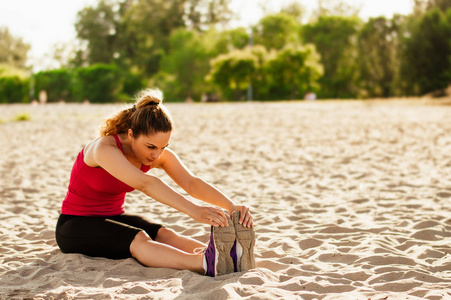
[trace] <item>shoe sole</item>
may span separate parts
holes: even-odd
[[[243,251],[238,269],[239,272],[243,272],[247,271],[256,267],[255,262],[254,254],[255,238],[255,233],[253,227],[247,228],[240,224],[239,223],[240,211],[236,211],[232,213],[232,217],[236,235],[237,240],[240,244],[243,250]]]
[[[231,256],[230,255],[231,250],[234,244],[235,238],[235,231],[232,220],[227,216],[229,226],[225,227],[213,227],[213,237],[215,245],[217,263],[216,265],[215,276],[219,276],[227,274],[234,272],[234,264]]]

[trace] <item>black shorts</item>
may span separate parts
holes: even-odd
[[[94,257],[103,257],[113,259],[123,259],[132,257],[130,251],[130,245],[137,233],[144,230],[153,240],[155,240],[159,229],[163,226],[152,223],[141,216],[123,214],[110,217],[93,217],[66,215],[61,214],[58,220],[55,234],[57,243],[62,252],[67,253],[78,253]]]

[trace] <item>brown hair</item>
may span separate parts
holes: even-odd
[[[105,136],[124,133],[128,133],[128,129],[132,129],[134,138],[136,138],[143,134],[146,135],[151,135],[160,132],[167,132],[172,131],[173,127],[172,119],[168,111],[162,103],[163,97],[160,90],[148,89],[143,91],[139,94],[135,103],[132,107],[121,111],[114,116],[105,120],[101,126],[100,131],[100,136]]]

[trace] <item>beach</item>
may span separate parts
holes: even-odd
[[[1,157],[0,162],[0,299],[286,299],[451,299],[451,106],[408,100],[392,101],[318,101],[218,103],[210,104],[167,103],[175,122],[175,129],[169,146],[193,173],[214,185],[236,202],[249,205],[254,216],[256,239],[255,254],[257,269],[211,278],[188,271],[144,267],[133,259],[115,260],[62,253],[57,246],[54,233],[61,203],[65,196],[73,161],[85,144],[97,137],[100,121],[125,105],[64,104],[28,105],[0,105]],[[126,212],[143,215],[183,235],[207,242],[210,228],[191,219],[187,216],[150,198],[137,190],[126,196]],[[149,174],[159,176],[182,194],[186,195],[162,170],[150,170]]]

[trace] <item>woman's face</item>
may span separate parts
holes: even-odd
[[[129,131],[129,138],[131,134],[132,145],[132,149],[137,159],[144,165],[151,165],[154,161],[158,160],[166,148],[168,147],[171,136],[171,132],[167,132],[165,133],[161,132],[151,135],[141,135],[137,138],[134,138],[132,134]]]

